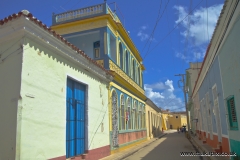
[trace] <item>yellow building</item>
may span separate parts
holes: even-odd
[[[98,5],[88,7],[53,15],[53,24],[52,28],[59,34],[60,34],[71,43],[85,52],[89,57],[93,59],[104,68],[109,71],[114,75],[114,79],[108,87],[109,93],[109,113],[110,143],[109,148],[113,154],[114,153],[130,147],[147,140],[147,133],[145,123],[145,102],[146,98],[143,86],[143,73],[144,68],[140,54],[120,20],[116,14],[117,13],[112,12],[107,3],[98,4]]]
[[[162,125],[163,130],[168,130],[169,128],[168,114],[169,113],[164,113],[163,111],[162,116],[162,123],[163,127]]]
[[[183,126],[187,126],[187,119],[186,112],[170,112],[167,110],[165,111],[163,111],[163,117],[165,118],[163,118],[165,122],[164,129],[177,129],[179,126],[179,128]]]
[[[155,138],[153,137],[158,137],[162,132],[162,118],[161,109],[156,106],[150,99],[147,99],[146,104],[146,121],[147,135],[148,139]]]

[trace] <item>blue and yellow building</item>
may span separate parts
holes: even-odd
[[[107,3],[103,3],[98,5],[92,6],[58,14],[54,14],[52,17],[52,29],[62,36],[68,41],[82,50],[90,57],[103,67],[111,72],[115,77],[108,87],[109,93],[109,123],[110,133],[109,142],[110,146],[109,149],[111,153],[115,153],[147,140],[147,135],[145,121],[145,100],[147,99],[144,93],[143,84],[143,70],[145,70],[140,54],[117,15],[111,10]]]

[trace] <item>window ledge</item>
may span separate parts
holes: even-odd
[[[129,130],[121,130],[120,129],[119,134],[123,133],[136,132],[141,131],[145,131],[147,129],[143,128],[145,129],[141,129]]]

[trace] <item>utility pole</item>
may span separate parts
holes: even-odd
[[[187,117],[187,121],[188,133],[191,133],[188,131],[190,131],[189,116],[188,112],[187,103],[186,93],[187,93],[185,85],[185,78],[183,77],[187,74],[179,74],[174,76],[181,76],[182,78],[182,79],[178,81],[178,82],[182,81],[181,82],[183,83],[183,88],[185,103],[185,105]],[[180,88],[182,87],[179,85],[179,83],[178,83],[179,89]]]

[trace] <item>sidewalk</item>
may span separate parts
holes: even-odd
[[[168,133],[164,133],[159,136],[160,137],[153,138],[142,143],[128,149],[122,151],[118,153],[113,154],[109,156],[105,157],[99,160],[121,160],[133,154],[143,148],[149,145],[153,142],[162,137],[166,135]]]
[[[209,152],[214,152],[212,147],[210,146],[206,143],[204,143],[200,140],[199,140],[197,136],[191,136],[191,140],[189,140],[193,142],[192,143],[198,148],[199,152],[203,153],[204,152],[208,153]],[[209,156],[205,157],[208,158],[210,160],[228,160],[231,158],[224,156]]]

